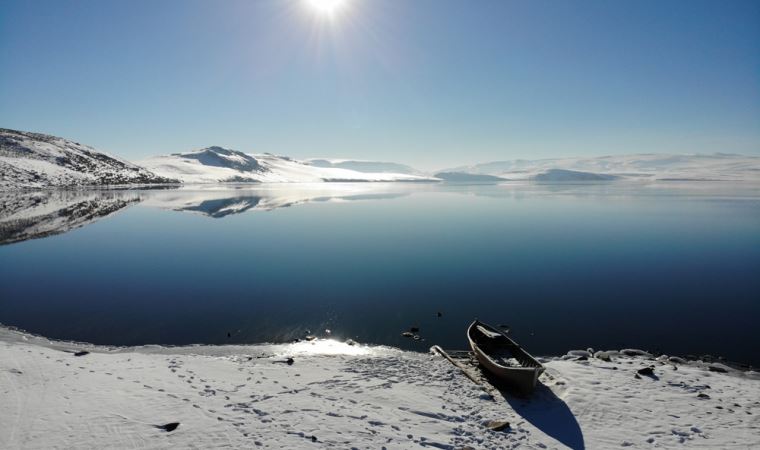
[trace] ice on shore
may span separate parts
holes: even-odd
[[[755,372],[711,372],[707,367],[614,352],[611,363],[582,354],[581,360],[548,358],[539,388],[530,399],[507,395],[494,400],[441,356],[325,340],[282,345],[109,348],[51,341],[1,327],[0,342],[0,448],[213,448],[217,447],[324,448],[612,448],[631,446],[642,448],[751,448],[760,442],[760,381]],[[636,370],[654,365],[654,376],[635,378]]]

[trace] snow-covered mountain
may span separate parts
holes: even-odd
[[[139,161],[139,164],[164,177],[180,179],[183,183],[202,183],[283,182],[311,183],[316,182],[355,182],[428,181],[438,181],[434,178],[395,172],[363,172],[337,167],[323,167],[285,157],[268,154],[250,154],[215,146],[195,151],[154,157]]]
[[[502,177],[511,180],[560,181],[581,181],[618,179],[641,180],[664,180],[705,181],[713,180],[732,181],[760,181],[760,157],[720,153],[712,154],[641,154],[608,156],[581,158],[565,158],[530,160],[522,159],[492,162],[449,169],[445,172],[455,172]]]
[[[121,159],[97,151],[91,147],[50,135],[5,129],[0,129],[0,189],[19,188],[68,187],[74,186],[177,183],[172,179],[158,176],[147,170]]]

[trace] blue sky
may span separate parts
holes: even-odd
[[[730,152],[760,155],[760,1],[656,1],[350,0],[332,19],[317,13],[302,0],[18,1],[0,0],[0,126],[60,135],[130,159],[215,145],[301,157],[332,157],[392,160],[430,169],[491,160],[645,152]]]

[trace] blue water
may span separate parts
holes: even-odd
[[[293,188],[254,189],[90,194],[109,198],[131,195],[130,206],[61,234],[0,246],[0,322],[50,337],[116,345],[209,343],[214,344],[284,341],[330,329],[333,336],[424,351],[435,343],[450,348],[466,348],[465,327],[474,318],[511,327],[514,337],[533,354],[557,354],[573,348],[641,348],[673,354],[716,355],[760,365],[760,336],[755,329],[760,312],[760,191],[755,187],[676,183],[653,186],[609,184],[593,185],[508,185],[502,186],[388,185],[339,186],[338,191],[290,192]],[[423,339],[416,342],[399,334],[414,325]],[[249,205],[236,214],[235,204]]]

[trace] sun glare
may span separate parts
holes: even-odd
[[[306,3],[310,6],[312,10],[321,15],[329,17],[333,16],[341,10],[346,4],[347,0],[306,0]]]

